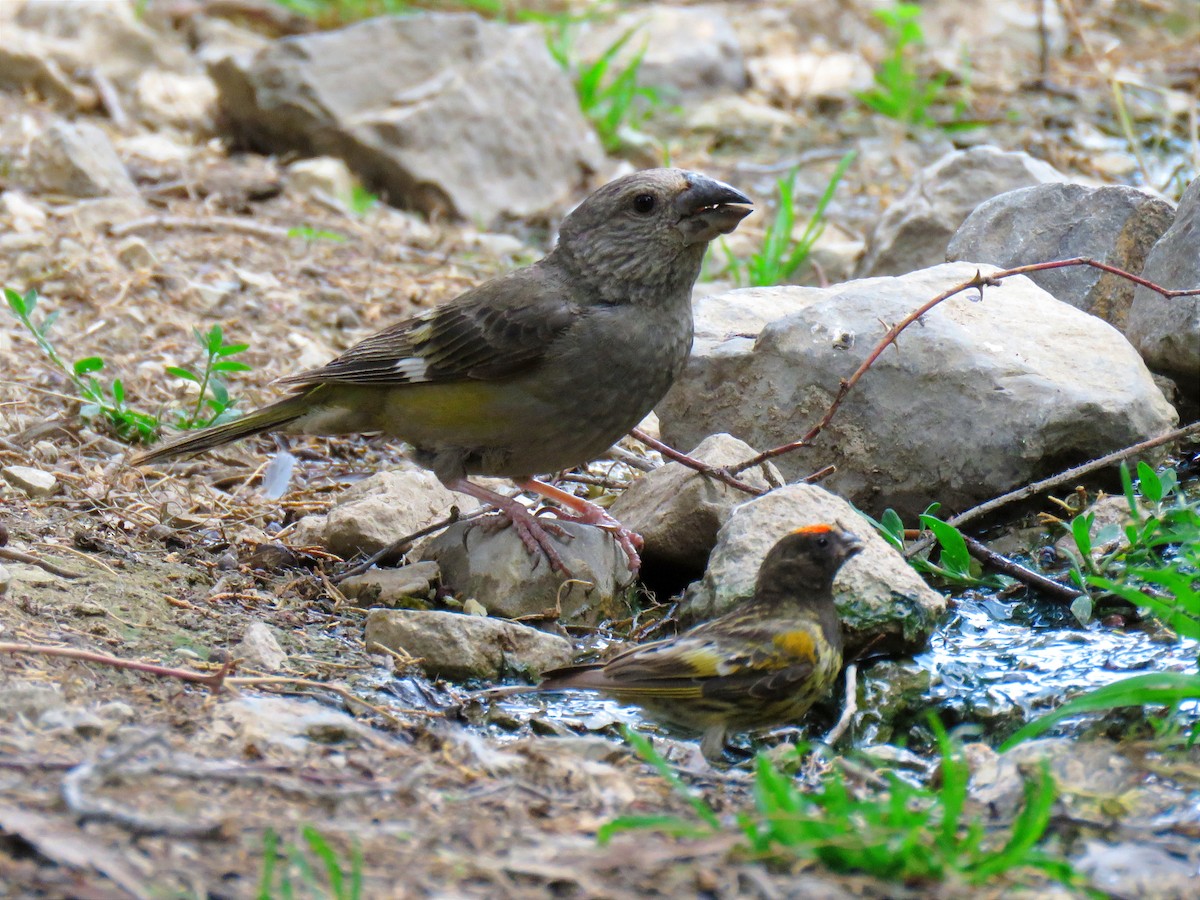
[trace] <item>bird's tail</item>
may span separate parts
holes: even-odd
[[[253,435],[280,428],[298,419],[311,408],[306,394],[298,394],[257,410],[231,422],[182,435],[138,455],[131,460],[132,465],[140,465],[174,457],[194,455]]]
[[[512,695],[529,693],[592,688],[600,689],[605,682],[602,676],[597,677],[597,673],[603,668],[600,664],[586,663],[578,665],[557,668],[543,673],[541,681],[535,685],[501,686],[481,691],[476,695],[479,699],[490,700],[502,699]]]

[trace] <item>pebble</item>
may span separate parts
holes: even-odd
[[[15,465],[4,467],[0,472],[8,482],[31,498],[44,497],[53,494],[58,488],[57,478],[52,474],[32,467]]]

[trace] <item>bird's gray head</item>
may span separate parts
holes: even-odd
[[[561,226],[557,256],[572,268],[574,277],[585,279],[604,294],[616,289],[625,295],[614,299],[635,300],[690,288],[698,275],[706,246],[719,235],[731,233],[751,211],[749,198],[727,184],[688,170],[663,168],[640,171],[615,180],[598,189],[565,218]]]
[[[780,539],[768,553],[760,569],[756,587],[756,596],[788,600],[801,605],[829,600],[833,580],[840,566],[863,549],[863,542],[851,533],[829,524],[815,524],[796,529]]]

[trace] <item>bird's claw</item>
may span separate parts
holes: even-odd
[[[487,517],[479,523],[485,528],[494,531],[511,525],[533,559],[532,567],[536,568],[544,554],[552,568],[568,578],[574,577],[561,558],[555,545],[554,537],[567,541],[575,537],[557,524],[531,513],[522,505],[514,502],[498,509],[496,515]]]

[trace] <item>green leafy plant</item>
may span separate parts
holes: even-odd
[[[360,218],[366,215],[379,204],[378,196],[356,182],[353,187],[347,204],[352,214]]]
[[[1183,637],[1200,641],[1200,500],[1188,498],[1179,486],[1175,471],[1168,468],[1158,472],[1144,462],[1138,463],[1136,484],[1127,465],[1122,465],[1120,475],[1131,521],[1123,526],[1117,522],[1096,530],[1094,513],[1081,513],[1068,524],[1079,556],[1072,566],[1071,577],[1081,589],[1090,591],[1092,602],[1102,602],[1106,596],[1117,597],[1153,614]],[[1160,672],[1133,676],[1076,696],[1052,712],[1026,725],[1008,740],[1007,747],[1044,733],[1064,719],[1085,713],[1131,707],[1167,707],[1171,711],[1160,727],[1161,736],[1168,739],[1178,732],[1183,707],[1192,708],[1189,745],[1200,739],[1200,722],[1195,721],[1194,708],[1200,701],[1200,672]],[[1113,549],[1098,555],[1095,548],[1111,544]]]
[[[1136,485],[1127,465],[1122,464],[1120,474],[1130,519],[1127,524],[1113,523],[1096,530],[1094,512],[1079,514],[1068,525],[1078,553],[1072,564],[1071,577],[1080,588],[1091,593],[1095,600],[1109,594],[1150,610],[1179,633],[1191,637],[1200,637],[1200,504],[1200,499],[1189,499],[1179,488],[1177,474],[1170,468],[1157,472],[1145,462],[1138,462]],[[1096,553],[1096,547],[1112,546],[1106,553]]]
[[[336,852],[316,828],[306,825],[302,830],[305,847],[291,845],[287,848],[283,866],[279,866],[280,852],[278,835],[269,828],[265,833],[262,871],[257,900],[291,900],[296,897],[327,898],[334,900],[358,900],[363,897],[363,861],[361,851],[356,848],[352,853],[348,871]],[[322,879],[309,856],[316,858],[324,872]],[[303,888],[302,893],[298,892],[298,886]]]
[[[1182,704],[1200,702],[1200,673],[1160,672],[1133,676],[1076,696],[1053,711],[1029,723],[1012,735],[1001,747],[1002,751],[1044,733],[1064,719],[1089,712],[1104,711],[1127,707],[1146,706],[1177,707]],[[1196,741],[1196,731],[1194,727],[1190,741]]]
[[[938,551],[938,563],[922,555],[915,555],[908,561],[919,574],[936,577],[946,584],[958,587],[984,587],[999,589],[1010,585],[1012,580],[1004,576],[983,576],[981,565],[970,556],[966,541],[960,530],[935,515],[941,504],[933,503],[919,517],[920,523],[934,538]],[[872,524],[880,535],[900,553],[907,552],[906,530],[899,514],[889,507],[878,520],[858,510],[859,514]]]
[[[200,386],[195,406],[190,412],[179,412],[178,425],[185,429],[204,428],[231,420],[235,415],[233,408],[236,402],[230,395],[226,386],[217,376],[222,373],[251,371],[252,367],[245,363],[229,358],[248,350],[248,344],[226,344],[220,326],[215,324],[206,334],[194,328],[192,333],[205,356],[202,372],[198,374],[190,369],[171,366],[166,369],[168,374],[187,380]]]
[[[960,751],[934,716],[929,717],[941,753],[940,784],[936,787],[917,787],[890,770],[884,773],[887,788],[869,793],[854,791],[835,767],[814,791],[807,791],[763,753],[755,759],[754,808],[737,816],[743,851],[768,862],[788,865],[815,858],[836,872],[864,872],[883,879],[904,882],[953,879],[980,885],[1004,874],[1019,880],[1029,868],[1068,885],[1080,884],[1069,864],[1038,849],[1046,834],[1056,793],[1047,767],[1025,785],[1025,803],[1008,831],[988,832],[979,817],[967,815],[969,771]],[[623,817],[607,824],[597,834],[602,844],[621,831],[651,829],[681,836],[704,836],[727,828],[703,799],[686,787],[644,738],[634,738],[631,732],[626,735],[637,752],[682,793],[696,814],[694,820],[677,816]]]
[[[324,240],[336,243],[342,243],[346,241],[346,237],[341,233],[305,225],[291,228],[287,230],[287,237],[303,240],[309,247],[318,241]]]
[[[768,286],[788,282],[806,262],[813,247],[825,230],[825,212],[835,193],[838,185],[856,156],[855,151],[850,151],[841,158],[798,240],[793,237],[795,222],[795,181],[799,169],[794,169],[785,177],[777,181],[776,213],[765,231],[761,248],[744,261],[737,259],[723,239],[720,245],[727,262],[726,270],[738,286]]]
[[[547,45],[553,57],[574,79],[581,110],[594,126],[606,152],[616,152],[628,144],[642,142],[641,127],[663,102],[658,89],[640,83],[639,74],[646,51],[646,44],[637,50],[625,65],[619,64],[618,57],[637,32],[637,27],[629,29],[608,46],[594,62],[582,66],[575,58],[574,41],[575,20],[561,18],[547,28]]]
[[[922,73],[917,59],[926,42],[921,23],[922,8],[918,4],[898,2],[894,6],[874,11],[874,15],[882,22],[888,33],[890,50],[874,74],[875,87],[857,94],[858,99],[870,109],[911,127],[936,127],[951,131],[977,127],[979,123],[962,120],[967,104],[962,98],[954,107],[953,118],[948,122],[940,122],[931,115],[931,108],[947,102],[949,73],[941,72],[927,79]]]
[[[332,27],[376,16],[400,14],[411,12],[414,5],[406,0],[275,0],[276,3],[297,14],[316,21],[320,25]]]
[[[106,367],[104,359],[98,356],[85,357],[70,364],[60,355],[49,338],[49,332],[57,318],[57,312],[52,312],[42,317],[40,323],[34,319],[38,298],[37,290],[30,289],[23,295],[13,289],[5,288],[4,295],[11,313],[21,322],[50,361],[70,380],[81,403],[80,414],[84,419],[99,419],[105,422],[120,439],[150,442],[155,438],[160,426],[159,417],[135,409],[127,404],[124,386],[120,379],[115,379],[107,386],[95,376]]]

